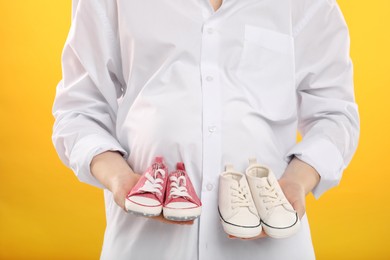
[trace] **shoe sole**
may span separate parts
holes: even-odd
[[[163,209],[163,214],[165,219],[176,221],[188,221],[193,220],[199,217],[201,213],[201,207],[192,208],[188,209],[177,209],[165,207]]]
[[[127,199],[126,198],[125,205],[127,212],[137,215],[149,217],[153,217],[158,216],[161,214],[162,209],[162,205],[158,206],[154,206],[142,205],[135,203]]]
[[[266,234],[270,237],[278,239],[282,238],[286,238],[291,236],[295,234],[299,230],[300,224],[299,218],[298,220],[293,226],[286,228],[274,228],[269,226],[264,223],[263,224],[263,228]]]
[[[261,233],[262,229],[261,225],[253,227],[248,227],[244,226],[234,225],[227,223],[223,220],[221,218],[221,221],[224,231],[229,235],[240,238],[253,238],[259,236]]]

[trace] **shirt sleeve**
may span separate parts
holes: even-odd
[[[287,153],[288,160],[294,156],[314,167],[321,176],[320,182],[313,190],[313,194],[317,198],[324,192],[339,183],[344,170],[350,161],[357,147],[359,132],[359,118],[357,106],[354,99],[353,80],[353,68],[349,54],[349,34],[348,29],[340,10],[335,1],[327,0],[320,0],[316,1],[305,1],[313,4],[306,10],[294,29],[295,56],[299,122],[298,127],[303,139]]]
[[[58,85],[53,108],[53,113],[55,120],[52,139],[55,147],[62,161],[73,170],[80,181],[99,187],[104,188],[90,173],[90,162],[94,156],[105,151],[118,151],[127,156],[126,152],[120,145],[115,136],[115,129],[118,103],[118,99],[122,94],[124,84],[121,68],[116,19],[115,1],[91,0],[79,0],[73,18],[71,28],[62,55],[62,62],[63,78]]]

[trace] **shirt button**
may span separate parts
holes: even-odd
[[[208,76],[207,75],[206,80],[210,82],[213,81],[214,78],[212,76]]]
[[[209,125],[208,130],[210,133],[214,133],[216,130],[217,129],[216,126],[210,126]]]
[[[206,185],[206,189],[209,191],[212,191],[214,186],[212,185],[214,184],[209,183]]]
[[[209,34],[213,34],[214,33],[214,29],[212,28],[208,28],[207,31]]]

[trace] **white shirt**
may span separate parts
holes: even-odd
[[[202,216],[191,226],[169,225],[124,213],[114,202],[111,193],[105,189],[107,225],[101,259],[313,259],[314,255],[306,215],[302,221],[302,227],[298,234],[290,238],[277,240],[268,238],[251,241],[229,240],[222,230],[217,211],[218,178],[226,163],[233,163],[237,170],[244,172],[250,156],[270,167],[280,178],[293,154],[313,166],[321,176],[321,180],[313,192],[316,197],[338,183],[356,148],[359,132],[359,120],[353,92],[352,65],[349,56],[349,39],[347,27],[335,0],[225,0],[215,13],[208,0],[142,0],[80,0],[77,6],[69,35],[63,53],[63,80],[59,83],[53,111],[56,119],[53,136],[54,143],[62,160],[72,168],[81,181],[104,188],[90,173],[89,165],[93,156],[107,150],[121,151],[134,171],[141,174],[157,155],[162,155],[172,171],[177,161],[183,161],[203,204]],[[297,128],[303,137],[301,142],[296,143]]]

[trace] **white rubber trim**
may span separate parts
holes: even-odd
[[[271,237],[274,238],[285,238],[289,237],[293,235],[299,230],[300,224],[300,220],[298,220],[295,225],[292,226],[292,227],[281,229],[277,229],[269,227],[270,226],[263,225],[263,228],[266,234]]]
[[[221,221],[222,225],[225,232],[230,235],[240,238],[252,238],[257,236],[260,235],[260,234],[262,230],[262,226],[260,225],[256,227],[247,228],[243,227],[235,226],[227,223],[222,220]]]
[[[126,199],[125,204],[126,210],[129,212],[146,216],[157,216],[161,214],[162,209],[162,205],[154,206],[145,206],[137,204],[128,199]]]

